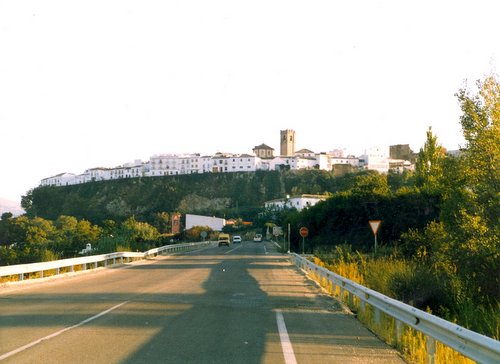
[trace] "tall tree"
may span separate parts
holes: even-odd
[[[478,93],[472,94],[468,89],[463,89],[457,94],[463,114],[460,119],[464,136],[467,142],[467,147],[463,152],[462,161],[467,183],[466,187],[473,193],[477,204],[483,206],[482,212],[491,225],[495,223],[497,229],[500,216],[500,176],[499,172],[500,162],[500,84],[495,76],[490,75],[483,81],[477,81]],[[500,231],[496,230],[497,236]]]
[[[445,155],[445,150],[438,144],[437,137],[432,132],[432,127],[428,128],[426,141],[424,147],[420,149],[415,167],[416,171],[416,185],[424,189],[434,189],[438,187],[441,180],[443,170],[442,168]]]
[[[500,301],[500,177],[498,169],[500,165],[500,84],[495,76],[487,76],[485,80],[477,82],[477,91],[473,92],[468,89],[462,89],[456,94],[463,114],[460,120],[467,145],[456,160],[449,160],[445,172],[445,196],[442,209],[441,220],[448,234],[449,246],[442,246],[441,253],[436,258],[442,261],[447,259],[466,284],[475,294],[493,297]]]

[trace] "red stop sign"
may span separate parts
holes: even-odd
[[[299,231],[300,235],[305,238],[306,237],[308,236],[308,228],[304,227],[301,227]]]

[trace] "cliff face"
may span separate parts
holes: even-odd
[[[200,196],[195,193],[193,193],[184,197],[180,202],[176,210],[182,213],[186,213],[211,210],[216,211],[223,211],[223,210],[231,207],[231,199],[226,197],[218,198],[208,198]]]
[[[239,211],[260,208],[266,200],[277,198],[285,195],[283,181],[284,175],[279,172],[233,173],[155,177],[96,182],[62,187],[39,187],[32,190],[23,198],[23,204],[30,215],[53,219],[61,215],[69,215],[97,222],[108,219],[121,220],[133,215],[139,218],[150,216],[158,212],[206,213],[213,214],[230,213],[233,208]]]

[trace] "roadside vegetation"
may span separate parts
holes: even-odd
[[[414,173],[401,176],[370,174],[360,174],[350,190],[336,193],[328,200],[300,213],[293,211],[285,212],[276,223],[282,226],[291,225],[292,250],[301,251],[301,239],[298,235],[299,226],[308,226],[310,234],[305,243],[305,252],[314,254],[320,262],[335,272],[387,295],[494,338],[500,339],[500,172],[500,84],[494,76],[477,83],[475,92],[463,88],[456,94],[463,113],[460,120],[466,144],[457,156],[447,155],[430,128],[427,133],[426,143],[420,151]],[[383,220],[378,235],[380,246],[374,255],[374,237],[367,220]]]

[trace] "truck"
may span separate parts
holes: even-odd
[[[229,246],[230,242],[230,235],[225,233],[220,233],[218,237],[218,245],[219,247],[223,245]]]

